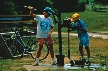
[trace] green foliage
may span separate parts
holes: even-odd
[[[94,2],[96,0],[89,0],[90,2]]]
[[[94,2],[96,0],[78,0],[79,5],[81,3],[83,3]]]
[[[99,2],[103,4],[108,4],[108,1],[106,0],[101,0],[103,1],[99,0],[1,0],[0,5],[0,10],[1,8],[0,13],[1,14],[29,14],[28,9],[25,9],[24,6],[32,6],[38,10],[38,12],[42,11],[44,7],[49,6],[55,9],[58,9],[62,11],[63,12],[78,11],[84,11],[85,9],[85,3],[90,2],[94,3],[92,2],[96,1],[94,2]]]
[[[108,0],[95,0],[95,2],[99,2],[103,4],[108,4]]]
[[[85,4],[86,3],[82,2],[82,0],[81,1],[81,3],[78,3],[79,0],[50,0],[53,2],[52,6],[62,12],[66,12],[75,11],[84,11],[85,10],[84,6],[85,8]]]
[[[43,10],[44,7],[49,6],[51,5],[45,0],[1,0],[0,5],[0,10],[1,8],[0,12],[1,16],[3,14],[29,14],[29,10],[26,8],[23,7],[25,6],[32,6],[37,9],[39,10],[37,11]]]
[[[5,3],[4,3],[6,8],[5,9],[6,11],[12,14],[18,14],[17,11],[14,10],[18,7],[15,5],[16,4],[11,1],[5,1]]]
[[[0,14],[18,14],[18,12],[14,10],[17,8],[17,7],[15,3],[14,4],[12,0],[8,1],[4,1],[0,2],[0,7],[1,11],[0,9]]]
[[[79,4],[84,3],[88,2],[86,1],[88,0],[78,0],[78,2]]]
[[[50,6],[50,4],[45,0],[18,0],[13,2],[18,6],[18,10],[16,11],[21,11],[21,14],[29,14],[29,10],[26,8],[23,7],[25,6],[32,6],[36,9],[38,10],[35,12],[39,12],[43,10],[46,6]]]

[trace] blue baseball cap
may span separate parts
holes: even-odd
[[[48,12],[48,14],[52,15],[50,14],[52,14],[51,10],[53,10],[49,7],[45,7],[44,10],[46,12]]]

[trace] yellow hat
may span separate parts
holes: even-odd
[[[72,15],[71,21],[74,21],[80,19],[80,15],[77,13],[76,13]]]

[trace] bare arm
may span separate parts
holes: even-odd
[[[28,7],[30,11],[30,16],[31,16],[35,18],[36,16],[36,14],[33,14],[33,7],[31,6]]]
[[[51,25],[51,31],[50,29],[51,33],[52,33],[54,29],[53,25],[52,27]]]
[[[51,36],[52,31],[53,33],[54,27],[52,26],[51,25],[51,29],[49,33],[48,32],[48,36]]]

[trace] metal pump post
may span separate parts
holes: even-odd
[[[62,66],[64,65],[64,59],[65,55],[62,54],[62,40],[61,29],[62,27],[61,22],[62,24],[61,19],[61,11],[60,10],[61,6],[59,6],[60,4],[60,0],[57,1],[59,1],[58,4],[59,4],[58,7],[58,16],[57,14],[58,20],[58,34],[59,46],[59,53],[60,54],[56,55],[57,61],[57,65]]]

